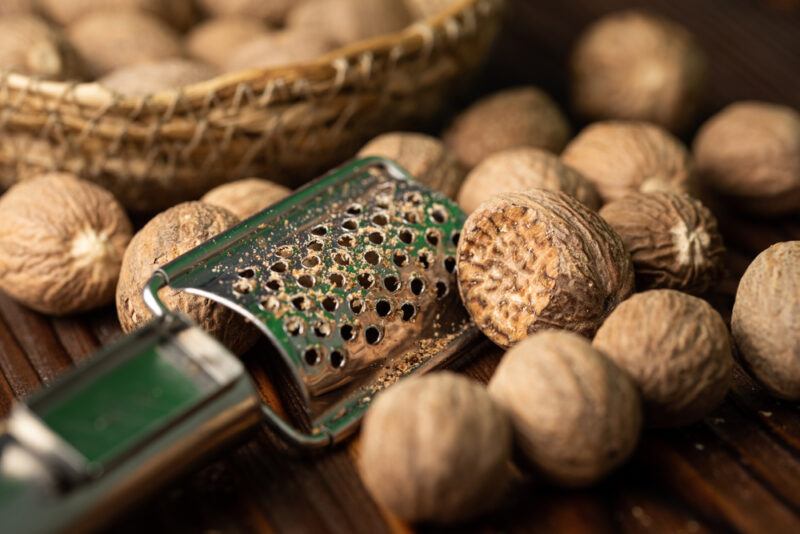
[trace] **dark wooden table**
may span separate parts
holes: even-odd
[[[502,509],[470,526],[452,530],[570,532],[702,532],[707,531],[800,532],[800,413],[797,405],[770,399],[746,374],[738,369],[733,388],[723,406],[700,424],[679,430],[646,432],[636,456],[622,469],[594,489],[565,491],[537,485],[534,480],[520,486]],[[597,16],[615,9],[644,4],[687,25],[697,35],[711,57],[712,81],[704,114],[709,115],[731,101],[750,98],[774,101],[800,108],[800,0],[659,0],[636,2],[629,0],[513,0],[506,27],[479,85],[478,93],[515,84],[535,83],[552,92],[566,107],[564,65],[570,46],[580,29]],[[358,453],[357,439],[324,455],[300,458],[287,455],[266,431],[260,431],[244,444],[176,483],[112,526],[113,532],[378,532],[411,530],[373,503],[357,476],[353,461]],[[0,414],[6,414],[14,397],[25,398],[120,333],[112,308],[74,318],[50,319],[24,309],[0,294]],[[800,217],[766,222],[743,219],[716,206],[728,247],[729,275],[707,298],[728,318],[739,277],[753,256],[774,242],[800,239]],[[468,375],[487,381],[501,354],[485,341],[473,351],[480,355],[463,369]],[[249,368],[271,402],[278,402],[255,352],[245,358]]]

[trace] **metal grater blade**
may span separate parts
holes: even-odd
[[[371,158],[354,162],[314,182],[288,198],[163,267],[154,278],[144,296],[156,314],[167,313],[156,294],[165,285],[211,298],[246,316],[268,336],[290,370],[304,400],[316,434],[326,434],[337,440],[355,426],[374,393],[410,373],[422,372],[444,363],[478,334],[459,300],[456,284],[456,246],[465,215],[452,201],[414,181],[397,165],[385,159]]]

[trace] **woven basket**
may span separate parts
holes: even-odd
[[[200,195],[217,184],[247,176],[263,176],[293,186],[353,155],[364,142],[377,133],[410,125],[435,115],[451,91],[479,67],[498,29],[502,0],[460,0],[438,15],[412,25],[402,32],[356,43],[309,62],[276,69],[255,69],[224,75],[205,82],[140,98],[119,96],[96,84],[71,84],[43,81],[12,73],[0,74],[0,185],[7,186],[38,172],[52,170],[70,171],[108,187],[131,211],[154,211]]]

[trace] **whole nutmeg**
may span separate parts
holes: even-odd
[[[47,22],[35,15],[29,14],[14,14],[0,17],[0,68],[31,76],[55,80],[79,79],[82,75],[82,67],[76,53],[59,30],[51,27]]]
[[[221,68],[225,65],[235,50],[251,40],[266,35],[268,31],[267,27],[259,20],[242,16],[224,16],[210,19],[192,29],[186,38],[186,47],[188,54],[197,59]]]
[[[152,318],[152,314],[142,298],[143,290],[155,270],[239,222],[235,216],[222,208],[199,202],[186,202],[162,212],[147,223],[133,238],[124,256],[116,293],[116,302],[118,317],[124,331],[129,332],[141,326]],[[235,353],[242,354],[255,343],[258,333],[242,316],[222,305],[200,296],[165,287],[158,295],[167,308],[183,313]]]
[[[218,186],[207,193],[202,197],[200,201],[223,208],[242,220],[246,219],[288,196],[292,192],[288,188],[265,179],[255,178],[247,178]]]
[[[87,69],[93,77],[98,78],[117,68],[142,62],[183,56],[181,40],[178,34],[164,22],[150,14],[133,10],[104,10],[91,12],[68,27],[67,32],[70,41],[86,63]]]
[[[364,418],[361,440],[360,470],[363,481],[376,500],[404,520],[451,523],[467,519],[485,511],[500,500],[509,480],[512,431],[507,416],[494,403],[483,386],[464,377],[448,372],[438,372],[430,375],[405,379],[378,396]]]
[[[531,86],[502,91],[481,99],[459,115],[444,135],[445,142],[469,170],[494,153],[513,148],[524,147],[540,148],[556,153],[560,152],[568,140],[570,133],[570,127],[563,113],[549,96],[539,89]]]
[[[594,185],[573,169],[561,163],[558,157],[544,150],[533,148],[518,148],[499,152],[488,157],[470,172],[458,194],[458,204],[467,213],[471,213],[482,203],[496,194],[539,188],[566,193],[580,201],[588,207],[597,210],[600,206],[600,200]]]
[[[132,226],[122,207],[109,192],[99,186],[65,173],[50,173],[24,181],[10,188],[0,199],[0,288],[13,298],[34,309],[49,314],[60,315],[89,310],[112,302],[123,255],[132,235]]]
[[[780,215],[800,213],[800,113],[789,107],[760,102],[740,102],[728,106],[704,124],[698,133],[693,146],[698,173],[701,179],[744,210],[759,215]]]
[[[416,18],[425,18],[442,13],[448,8],[455,4],[455,0],[405,0],[405,3],[410,13]]]
[[[333,42],[323,34],[303,29],[288,29],[277,32],[269,33],[248,41],[236,49],[225,63],[225,71],[235,71],[253,68],[269,68],[285,66],[300,62],[316,59],[334,48]]]
[[[725,250],[715,217],[701,202],[685,194],[662,192],[650,193],[634,193],[609,203],[600,210],[600,214],[619,234],[632,258],[636,275],[636,289],[674,289],[698,293],[706,291],[717,281],[724,271],[724,258]]]
[[[412,175],[415,179],[431,188],[441,192],[451,198],[455,197],[464,179],[465,173],[463,169],[455,158],[439,139],[424,134],[401,132],[393,132],[378,136],[365,145],[358,154],[359,157],[380,156],[394,160]]]
[[[641,402],[635,386],[629,377],[580,335],[564,331],[544,331],[522,340],[505,354],[489,384],[489,394],[510,415],[519,447],[535,468],[557,484],[568,486],[582,486],[594,483],[627,459],[637,444],[642,422]]]
[[[602,199],[606,202],[619,198],[633,192],[653,192],[657,191],[692,192],[694,188],[690,156],[687,150],[679,140],[658,126],[642,122],[624,121],[605,121],[589,125],[566,147],[562,155],[562,161],[580,172],[595,184]]]
[[[618,306],[598,331],[593,344],[632,377],[642,393],[647,421],[652,426],[676,426],[693,423],[703,418],[723,400],[731,383],[733,364],[728,331],[720,315],[705,301],[687,294],[672,290],[651,290],[635,295]]]
[[[197,15],[194,4],[194,0],[36,0],[44,14],[49,18],[62,25],[70,25],[86,15],[103,10],[132,10],[141,11],[157,17],[179,30],[184,30],[195,22]]]
[[[396,0],[307,0],[297,5],[289,14],[286,25],[290,28],[301,28],[323,35],[337,44],[342,45],[399,31],[412,22],[411,17],[402,1]]]
[[[630,259],[619,236],[599,215],[565,193],[535,189],[527,191],[501,194],[484,203],[469,216],[462,230],[457,253],[457,266],[459,290],[464,304],[481,331],[497,344],[506,348],[540,330],[552,328],[567,329],[590,337],[617,304],[629,296],[633,290],[634,272]]]
[[[127,96],[144,96],[166,90],[170,90],[205,81],[215,77],[218,73],[217,69],[207,64],[196,61],[176,58],[164,60],[139,63],[117,69],[97,81],[107,88]]]
[[[289,12],[295,5],[303,3],[296,0],[199,0],[199,5],[208,13],[214,16],[237,16],[269,21],[274,24],[282,24],[285,20]]]
[[[35,12],[40,0],[4,0],[0,5],[0,16],[4,15],[25,13],[26,14]]]
[[[800,241],[777,243],[759,254],[746,270],[739,284],[733,309],[731,328],[740,355],[757,379],[774,395],[793,401],[800,400]]]
[[[650,121],[674,132],[690,126],[700,106],[707,75],[707,63],[705,55],[691,34],[683,27],[663,17],[635,10],[628,10],[607,15],[590,26],[579,39],[571,57],[572,97],[574,108],[584,116],[593,119],[624,119]]]

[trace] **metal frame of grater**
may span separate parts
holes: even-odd
[[[0,441],[0,530],[43,532],[62,527],[93,527],[145,489],[150,492],[198,459],[264,421],[290,444],[302,449],[322,448],[342,439],[354,430],[375,394],[405,376],[445,364],[478,335],[459,299],[454,273],[456,244],[465,216],[453,202],[415,182],[397,165],[386,159],[370,158],[347,164],[157,270],[142,294],[157,318],[141,330],[107,348],[27,403],[15,405]],[[293,427],[262,402],[239,360],[189,321],[166,308],[158,295],[165,287],[206,296],[242,314],[266,334],[290,373],[302,401],[309,429]]]

